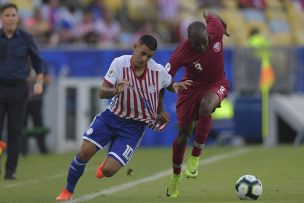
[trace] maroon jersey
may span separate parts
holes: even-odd
[[[187,39],[182,42],[176,49],[173,53],[166,67],[170,74],[174,77],[179,68],[185,67],[185,73],[182,80],[190,79],[195,82],[190,86],[194,87],[202,85],[206,87],[211,86],[215,84],[222,83],[229,83],[225,76],[224,67],[223,44],[222,39],[225,31],[223,26],[221,22],[215,16],[210,15],[206,17],[208,36],[209,34],[209,44],[207,50],[204,52],[198,51],[192,48],[190,41]]]

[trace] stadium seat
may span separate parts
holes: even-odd
[[[282,9],[283,7],[283,1],[273,0],[267,0],[267,8],[270,9]]]
[[[255,21],[260,22],[265,22],[265,18],[263,12],[259,10],[255,9],[243,9],[242,12],[244,16],[246,21],[251,22],[257,22]]]
[[[247,24],[244,18],[244,17],[240,11],[241,10],[235,9],[223,9],[220,11],[221,15],[226,22],[228,26],[228,32],[233,33],[229,39],[225,38],[224,39],[224,43],[227,43],[227,45],[242,45],[246,44],[247,36],[248,35],[247,30]],[[246,31],[244,33],[244,27]]]
[[[238,6],[237,1],[226,1],[228,0],[224,1],[223,0],[223,4],[225,8],[232,9],[237,9]]]
[[[156,17],[156,8],[152,1],[145,0],[131,0],[127,1],[128,16],[134,21],[137,22],[142,22],[148,19],[155,19]]]
[[[272,43],[273,45],[284,46],[293,44],[293,42],[292,38],[290,34],[278,33],[277,34],[273,34],[271,35]]]

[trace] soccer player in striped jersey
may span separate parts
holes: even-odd
[[[199,21],[192,22],[188,28],[188,39],[182,41],[173,53],[166,67],[173,78],[179,68],[184,67],[185,73],[182,81],[187,80],[193,80],[192,85],[185,91],[179,91],[176,108],[179,130],[178,134],[173,143],[173,152],[172,159],[173,173],[170,178],[169,184],[167,190],[167,197],[176,198],[179,193],[179,186],[182,175],[182,165],[188,140],[194,129],[194,140],[191,154],[188,159],[185,174],[187,178],[193,178],[197,177],[198,173],[199,158],[211,126],[211,113],[220,106],[221,101],[228,95],[228,81],[225,76],[224,67],[223,40],[223,34],[229,35],[226,31],[227,24],[216,14],[210,11],[204,11],[205,22]]]
[[[69,169],[66,186],[55,200],[60,201],[65,201],[71,199],[76,185],[84,170],[87,163],[94,154],[99,150],[109,146],[108,152],[107,156],[97,169],[96,174],[96,178],[110,177],[114,175],[118,170],[127,164],[139,146],[146,126],[162,129],[169,121],[169,117],[168,113],[164,111],[163,96],[164,87],[176,92],[187,88],[192,83],[189,80],[178,83],[172,83],[172,78],[164,67],[151,59],[157,48],[157,41],[152,35],[144,35],[134,44],[133,51],[133,55],[125,55],[114,59],[110,66],[108,71],[104,78],[99,94],[101,99],[106,99],[113,98],[107,109],[96,116],[89,127],[83,135],[83,142],[79,151],[72,161]]]

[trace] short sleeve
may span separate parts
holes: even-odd
[[[176,48],[171,56],[169,61],[166,65],[165,67],[166,69],[173,78],[180,67],[181,68],[184,64],[183,63],[183,49],[185,41],[184,41]]]
[[[163,66],[159,64],[160,72],[160,89],[168,87],[171,83],[172,81],[172,77],[168,72]]]
[[[208,33],[212,40],[218,37],[222,38],[224,34],[225,30],[223,25],[220,20],[216,17],[212,15],[208,15],[206,18]]]
[[[104,78],[107,82],[109,82],[113,85],[117,84],[116,83],[119,79],[120,71],[119,73],[120,68],[119,70],[119,65],[117,59],[114,59],[111,64]]]

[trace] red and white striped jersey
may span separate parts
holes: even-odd
[[[117,81],[124,80],[128,80],[130,83],[129,87],[123,92],[113,97],[112,100],[107,108],[115,114],[122,118],[131,119],[147,122],[148,123],[155,120],[157,113],[159,98],[159,94],[160,90],[167,87],[171,84],[172,78],[168,73],[166,69],[161,65],[157,63],[151,58],[148,62],[145,71],[141,77],[137,77],[134,72],[131,66],[131,55],[124,55],[114,59],[107,73],[104,78],[105,82],[115,85]]]

